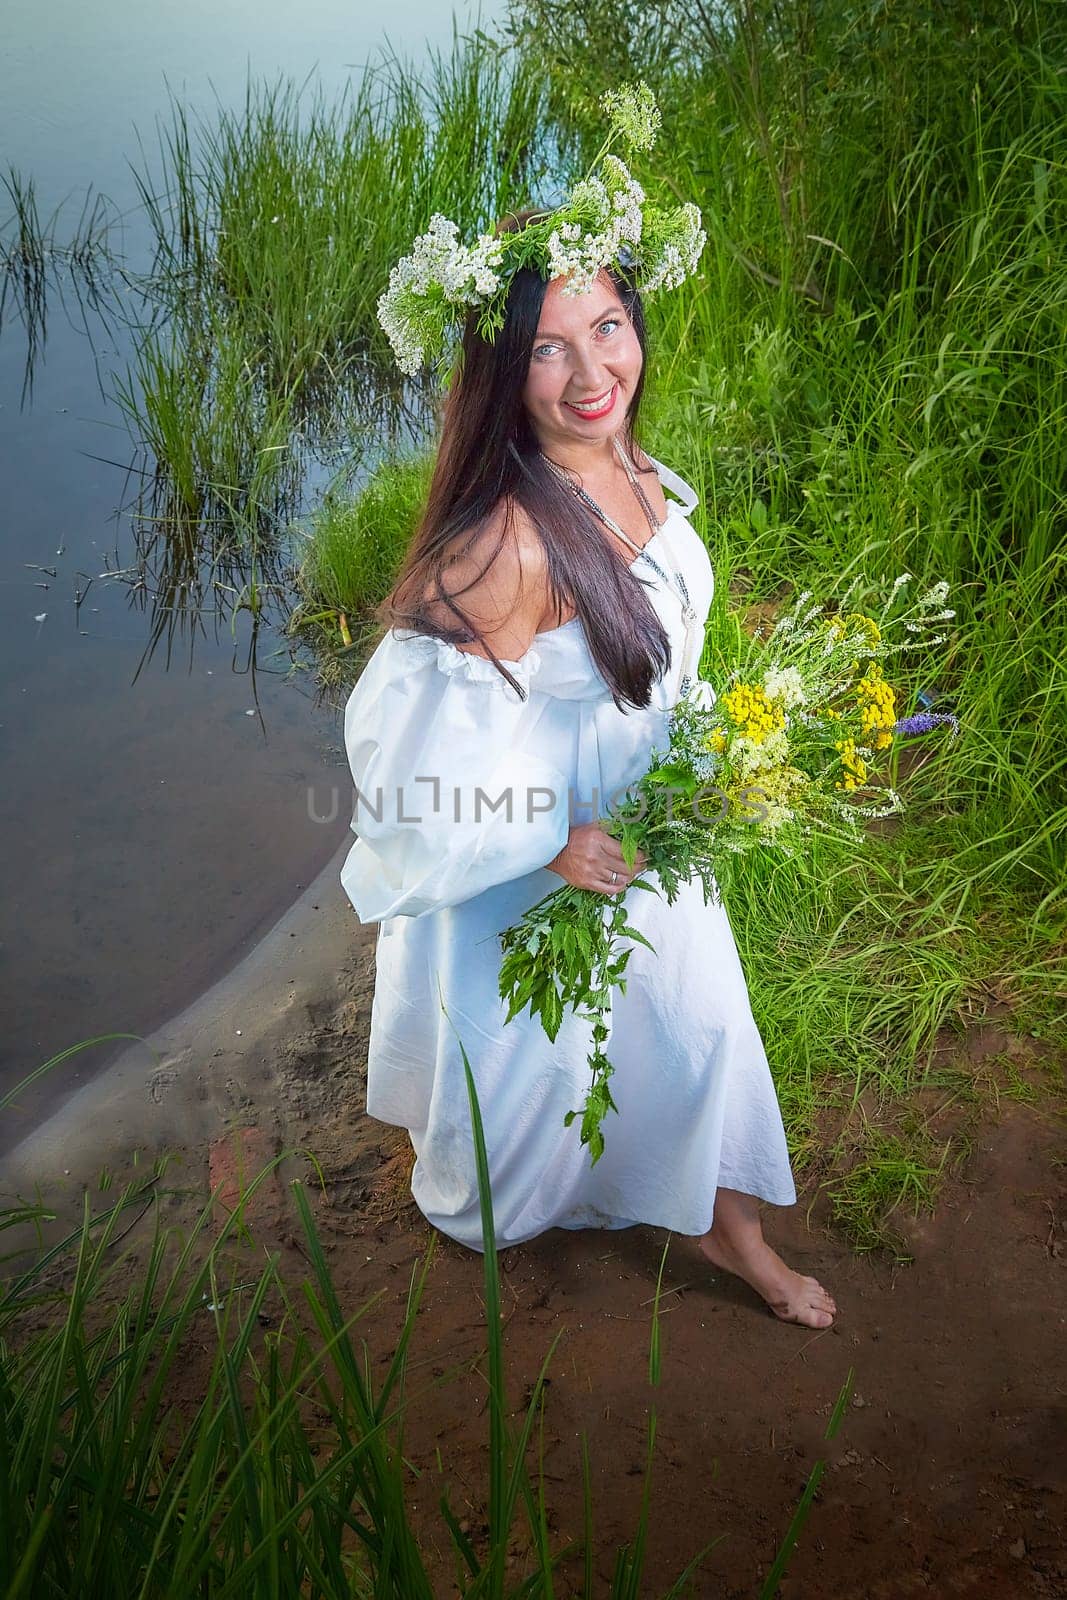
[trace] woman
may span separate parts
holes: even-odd
[[[490,345],[467,314],[460,368],[447,395],[440,446],[423,521],[384,613],[391,624],[348,701],[344,735],[357,791],[353,845],[341,879],[363,922],[380,922],[368,1068],[368,1114],[408,1129],[416,1155],[411,1191],[429,1223],[478,1251],[483,1242],[461,1039],[472,1067],[484,1122],[498,1244],[518,1244],[554,1226],[618,1228],[644,1222],[698,1237],[705,1258],[751,1283],[780,1319],[822,1329],[833,1321],[836,1303],[818,1282],[792,1271],[762,1238],[758,1199],[789,1206],[796,1198],[779,1107],[725,910],[691,882],[669,909],[662,895],[635,888],[628,910],[657,953],[635,944],[611,1013],[614,1113],[597,1166],[563,1115],[582,1103],[588,1084],[588,1025],[569,1015],[553,1043],[526,1012],[504,1025],[498,934],[562,881],[607,895],[626,894],[644,859],[628,870],[619,845],[597,822],[664,744],[668,712],[697,670],[714,580],[705,547],[686,519],[697,503],[688,485],[640,451],[634,437],[645,371],[645,335],[640,296],[624,267],[605,266],[585,293],[523,266],[510,278],[499,336]]]

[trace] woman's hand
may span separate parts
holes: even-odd
[[[571,827],[567,845],[546,865],[574,886],[607,894],[622,893],[647,864],[647,855],[638,849],[633,871],[627,868],[619,841],[605,831],[597,822]],[[611,876],[613,872],[618,875],[613,883]]]

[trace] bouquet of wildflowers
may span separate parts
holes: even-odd
[[[671,713],[668,749],[652,752],[651,766],[601,825],[619,841],[631,871],[639,849],[648,857],[645,870],[629,887],[662,891],[672,905],[682,883],[699,877],[706,902],[719,896],[714,870],[727,856],[761,848],[796,856],[816,834],[842,833],[861,844],[866,820],[903,810],[898,792],[879,781],[879,770],[900,737],[958,725],[953,715],[923,713],[900,719],[897,693],[884,668],[905,652],[927,650],[946,638],[933,630],[955,613],[945,607],[948,585],[938,582],[909,607],[902,593],[911,575],[898,576],[880,608],[859,609],[871,588],[855,580],[836,603],[813,602],[808,590],[770,628],[756,629],[719,698],[700,680]],[[608,1110],[617,1110],[608,1085],[613,1070],[605,1050],[612,988],[626,992],[627,939],[653,948],[630,919],[625,899],[565,885],[537,903],[501,935],[500,995],[509,1003],[507,1022],[528,1006],[553,1041],[568,1009],[591,1022],[591,1087],[582,1110],[567,1112],[566,1126],[581,1115],[581,1137],[596,1164],[604,1148],[602,1124]]]

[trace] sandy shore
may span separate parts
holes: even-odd
[[[56,1198],[95,1182],[105,1164],[116,1179],[167,1149],[195,1161],[230,1127],[253,1124],[268,1132],[276,1148],[298,1141],[320,1087],[340,1068],[351,1076],[353,1091],[365,1082],[365,1045],[373,983],[373,958],[377,927],[363,928],[341,887],[338,873],[351,842],[347,836],[341,849],[249,954],[203,995],[77,1091],[0,1161],[0,1197],[29,1196],[38,1188]]]

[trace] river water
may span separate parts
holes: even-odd
[[[138,591],[107,576],[134,560],[129,471],[135,448],[109,389],[128,358],[128,335],[101,327],[61,285],[49,298],[39,350],[27,385],[27,337],[16,298],[7,298],[0,327],[0,722],[3,893],[0,905],[0,1091],[80,1040],[112,1032],[146,1034],[234,964],[335,852],[348,829],[351,791],[337,713],[318,704],[309,673],[295,673],[279,638],[251,640],[247,614],[197,628],[148,653],[150,613]],[[56,238],[70,237],[90,186],[122,214],[125,252],[133,262],[147,235],[129,163],[155,146],[155,118],[169,116],[169,91],[193,113],[243,105],[248,80],[307,79],[336,94],[383,41],[414,61],[451,38],[452,12],[430,0],[393,0],[387,11],[365,0],[310,0],[298,7],[233,0],[161,0],[151,7],[115,0],[91,7],[57,0],[45,12],[30,0],[6,0],[0,65],[0,167],[34,179],[41,218],[63,205]],[[121,1044],[77,1052],[0,1116],[0,1152],[112,1058]],[[461,28],[475,25],[477,13],[461,4],[455,14]],[[483,26],[504,7],[482,1]],[[0,221],[10,207],[0,191]]]

